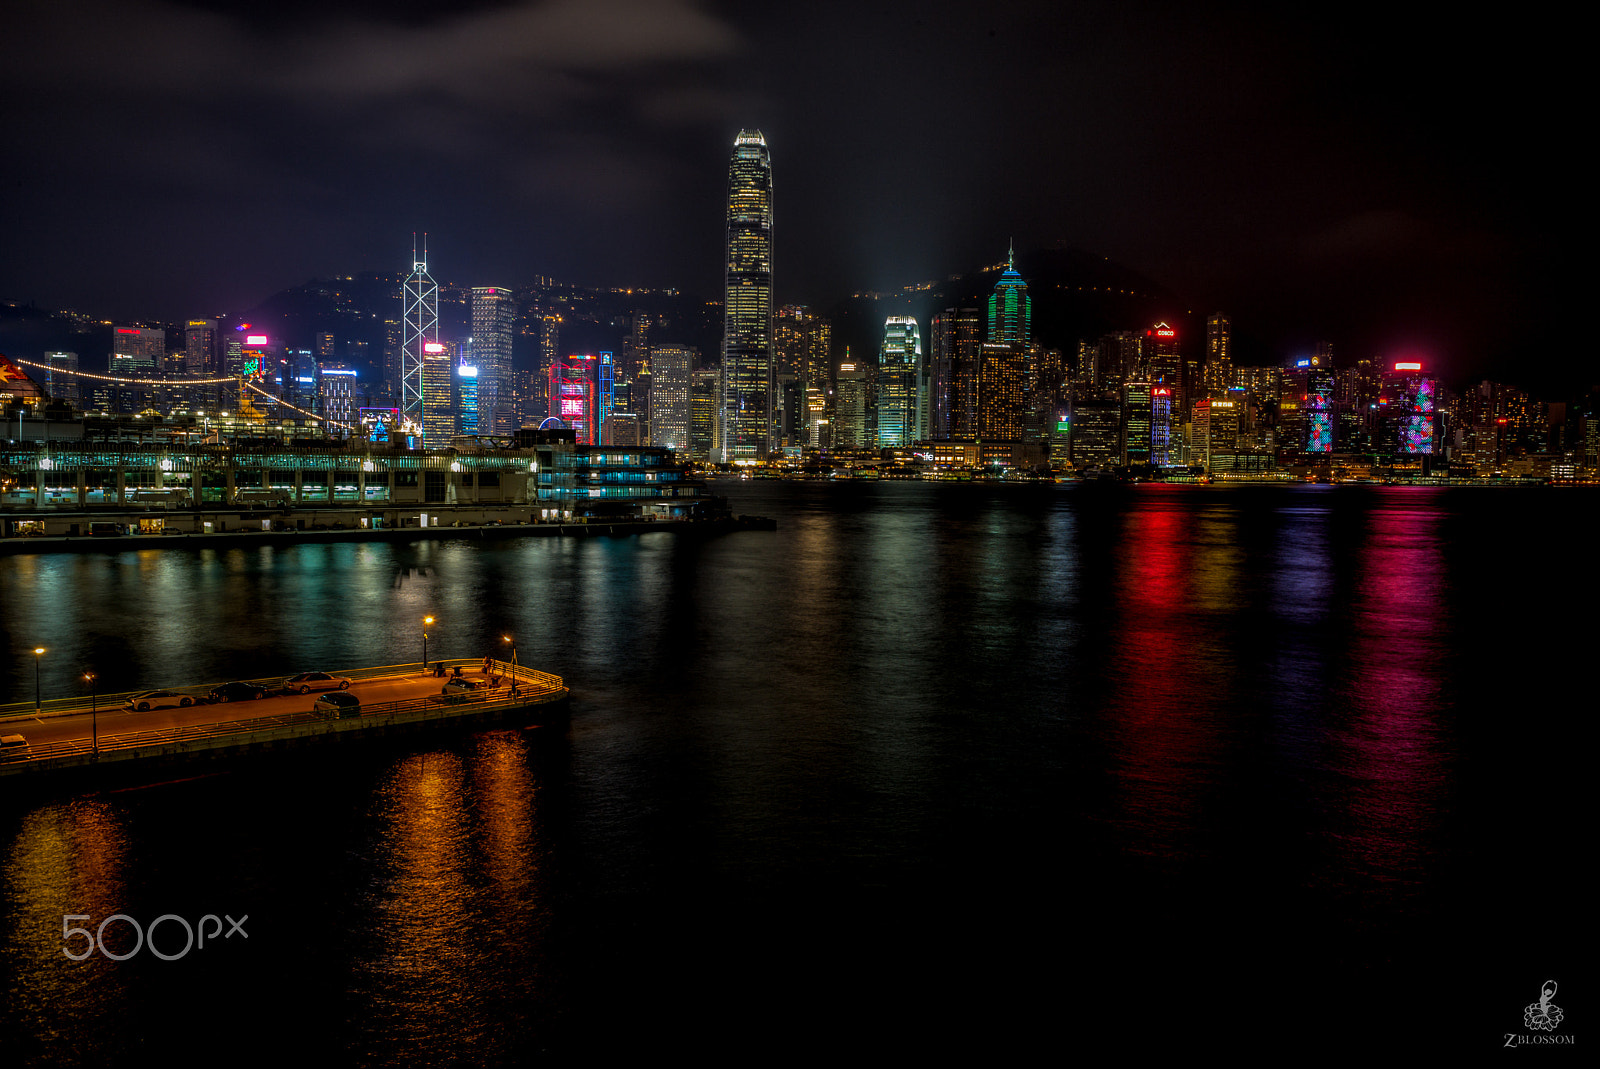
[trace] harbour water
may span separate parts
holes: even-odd
[[[798,1050],[1020,1056],[1050,1049],[1316,1051],[1336,1045],[1456,1053],[1498,1048],[1549,978],[1578,993],[1593,955],[1576,860],[1587,848],[1581,778],[1596,640],[1595,493],[1577,490],[729,483],[734,511],[776,517],[777,532],[142,551],[0,558],[0,622],[10,699],[41,691],[67,694],[92,667],[105,691],[419,659],[425,614],[432,656],[502,655],[510,633],[523,663],[562,675],[573,690],[570,723],[323,756],[284,756],[230,772],[113,791],[0,799],[0,1051],[19,1062],[126,1064],[185,1050],[247,1061],[320,1056],[360,1064],[500,1064],[629,1050],[774,1056]],[[106,953],[69,961],[62,931],[121,913],[137,920],[249,915],[242,933],[165,961],[122,920],[103,930]],[[174,954],[184,933],[170,920],[155,938]]]

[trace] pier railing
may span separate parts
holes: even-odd
[[[230,721],[174,728],[99,735],[97,746],[92,740],[39,744],[0,754],[0,765],[83,756],[204,741],[229,736],[246,736],[267,732],[291,737],[386,725],[390,723],[449,719],[496,709],[536,705],[560,700],[568,692],[559,676],[500,661],[491,661],[489,675],[498,682],[493,686],[456,695],[429,694],[422,697],[360,706],[357,712],[341,716],[308,711],[236,719]],[[421,663],[387,666],[342,674],[353,680],[432,674],[432,665],[443,664],[450,670],[484,667],[478,659],[450,659],[431,663],[426,674]],[[281,682],[281,677],[267,677]]]

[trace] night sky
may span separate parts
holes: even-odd
[[[389,0],[303,0],[249,5],[210,0],[11,0],[0,36],[0,94],[5,122],[0,297],[127,318],[169,319],[239,310],[312,277],[406,267],[412,231],[428,231],[435,278],[462,284],[523,284],[542,274],[585,285],[673,286],[713,298],[719,291],[727,154],[741,125],[764,130],[775,162],[777,300],[827,305],[850,293],[964,272],[1018,250],[1065,245],[1127,265],[1286,355],[1320,337],[1335,341],[1342,360],[1407,350],[1456,380],[1488,372],[1521,381],[1588,385],[1594,362],[1570,337],[1581,278],[1572,250],[1587,229],[1574,118],[1582,71],[1576,27],[1403,14],[1401,4],[1258,11],[1240,5],[1145,3],[916,3],[698,4],[682,0],[572,0],[419,4]]]

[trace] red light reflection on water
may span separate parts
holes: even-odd
[[[1444,719],[1442,665],[1445,652],[1437,632],[1439,602],[1444,574],[1436,510],[1396,506],[1371,509],[1349,618],[1352,624],[1349,659],[1353,666],[1334,711],[1340,718],[1331,734],[1330,762],[1334,771],[1331,820],[1337,845],[1335,870],[1385,882],[1419,880],[1428,841],[1439,821],[1448,785],[1448,758],[1453,746]]]

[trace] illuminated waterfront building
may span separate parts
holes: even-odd
[[[598,429],[599,404],[598,399],[598,359],[591,355],[570,355],[550,368],[549,393],[555,411],[551,418],[558,419],[566,427],[574,431],[578,444],[595,445]]]
[[[76,408],[82,408],[83,398],[78,374],[79,362],[78,354],[74,352],[52,351],[44,353],[44,361],[49,368],[45,373],[44,391],[53,400],[67,403]]]
[[[515,315],[514,293],[506,287],[482,286],[471,290],[471,313],[472,361],[477,370],[478,419],[479,433],[503,435],[515,431],[515,408],[512,398],[512,349]]]
[[[1143,379],[1127,382],[1123,388],[1124,416],[1124,463],[1131,464],[1149,463],[1151,459],[1151,384]]]
[[[767,143],[760,131],[741,130],[735,141],[730,163],[726,241],[725,320],[722,360],[722,455],[727,462],[750,462],[766,455],[771,445],[773,229],[773,196],[771,164]]]
[[[1074,465],[1080,468],[1111,468],[1123,463],[1122,429],[1123,425],[1121,405],[1114,401],[1074,404],[1072,410],[1070,448],[1070,456]]]
[[[877,443],[880,448],[897,448],[907,446],[926,438],[921,420],[922,402],[926,392],[919,389],[922,380],[923,354],[917,322],[913,317],[891,316],[886,321],[880,348],[877,393]]]
[[[1438,421],[1438,382],[1424,373],[1421,362],[1401,361],[1393,364],[1391,370],[1383,375],[1380,398],[1380,416],[1384,432],[1381,452],[1402,457],[1433,456],[1440,452],[1436,444]]]
[[[1208,317],[1206,331],[1206,360],[1204,372],[1205,392],[1209,395],[1227,388],[1233,384],[1233,369],[1231,351],[1231,322],[1225,314],[1218,312]]]
[[[414,244],[413,270],[403,284],[402,310],[403,340],[400,357],[399,407],[403,418],[426,425],[424,368],[430,353],[437,356],[437,352],[425,348],[438,343],[438,287],[428,272],[426,242],[425,235],[422,256],[417,256]],[[448,382],[449,370],[446,366],[445,375]]]
[[[1173,390],[1164,384],[1157,383],[1150,388],[1150,462],[1155,465],[1166,466],[1174,463],[1172,443],[1173,399]]]

